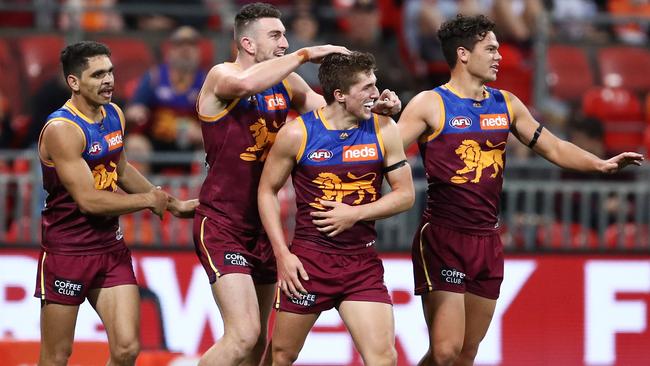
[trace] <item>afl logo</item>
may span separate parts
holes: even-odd
[[[328,160],[332,158],[333,154],[331,151],[324,149],[320,149],[318,150],[313,151],[308,155],[308,159],[315,162],[320,162]]]
[[[101,153],[102,149],[101,143],[97,142],[94,142],[90,148],[88,152],[91,155],[97,155]]]
[[[449,121],[449,125],[454,128],[461,129],[465,129],[471,126],[472,125],[472,121],[469,117],[459,116],[454,118]]]

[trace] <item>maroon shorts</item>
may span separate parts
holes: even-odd
[[[130,250],[125,247],[107,253],[90,255],[65,255],[49,253],[42,250],[39,259],[38,270],[36,282],[36,288],[34,296],[46,301],[67,305],[81,305],[91,289],[106,288],[122,285],[137,284],[133,269]]]
[[[290,298],[280,291],[277,292],[275,306],[278,310],[301,314],[318,313],[339,306],[342,301],[358,301],[379,302],[393,305],[384,282],[384,269],[381,261],[374,250],[360,254],[352,254],[330,253],[316,250],[292,244],[290,251],[299,258],[309,277],[308,281],[300,281],[308,293],[299,298]]]
[[[421,224],[415,236],[412,247],[412,257],[414,272],[415,294],[419,295],[436,290],[464,293],[468,292],[485,298],[494,299],[498,298],[503,277],[504,261],[502,244],[498,233],[480,234],[480,235],[464,233],[450,228],[439,226],[427,222]]]
[[[211,284],[223,275],[233,273],[250,274],[255,284],[272,284],[276,282],[277,275],[275,259],[270,242],[265,233],[254,233],[238,231],[229,226],[199,214],[195,214],[193,233],[196,253],[209,278]]]

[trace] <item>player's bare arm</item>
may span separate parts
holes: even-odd
[[[303,63],[320,59],[330,53],[350,53],[345,47],[330,45],[324,45],[304,48],[284,56],[271,59],[255,64],[248,68],[242,70],[235,64],[223,64],[215,66],[210,72],[212,74],[214,70],[215,82],[213,92],[218,97],[227,100],[246,96],[258,93],[280,82],[296,69]]]
[[[512,93],[504,92],[510,97],[513,117],[511,132],[525,145],[532,145],[532,149],[546,159],[563,168],[579,171],[587,172],[616,173],[628,165],[640,165],[644,159],[643,155],[633,152],[625,152],[606,160],[600,158],[567,141],[560,139],[546,129],[540,129],[540,123],[534,119],[524,104]],[[537,140],[532,143],[537,133]]]
[[[263,171],[258,188],[258,206],[261,219],[272,245],[277,262],[277,266],[279,285],[283,292],[288,296],[295,296],[299,297],[301,293],[307,293],[299,279],[308,280],[308,276],[298,258],[290,252],[283,233],[280,215],[280,207],[278,197],[278,193],[285,183],[296,163],[296,157],[302,142],[304,133],[302,128],[296,119],[287,123],[280,131],[265,163]]]
[[[423,91],[416,95],[407,105],[401,115],[397,125],[401,136],[404,148],[407,148],[418,139],[425,134],[429,134],[441,128],[440,115],[441,111],[440,106],[440,96],[436,93],[432,91]]]
[[[162,192],[151,191],[144,193],[125,195],[95,189],[95,184],[93,176],[87,164],[83,159],[81,155],[84,149],[84,136],[78,128],[68,122],[60,121],[52,121],[43,132],[40,148],[41,157],[45,160],[52,162],[62,183],[78,205],[83,214],[113,216],[129,213],[148,208],[157,213],[165,210],[167,203],[167,196]]]
[[[412,207],[415,198],[414,189],[410,167],[407,162],[397,126],[391,117],[379,116],[381,133],[384,143],[385,154],[384,158],[385,176],[391,188],[391,192],[383,196],[379,200],[366,204],[353,206],[338,202],[321,200],[320,204],[327,208],[327,211],[316,211],[311,213],[313,220],[319,231],[333,237],[350,228],[358,221],[370,221],[388,217],[407,210]]]

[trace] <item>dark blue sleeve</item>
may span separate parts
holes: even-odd
[[[153,71],[149,71],[144,74],[140,81],[132,99],[130,104],[143,104],[148,106],[152,104],[155,96],[155,92],[152,83],[152,77],[151,75]]]

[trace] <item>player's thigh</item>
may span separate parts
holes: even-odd
[[[140,314],[140,299],[137,285],[131,284],[110,287],[93,289],[89,291],[88,299],[97,312],[103,323],[107,333],[109,343],[114,344],[126,344],[137,341],[139,336]]]
[[[253,331],[259,334],[260,324],[260,309],[254,284],[250,275],[239,273],[229,273],[218,278],[212,285],[212,293],[219,308],[223,319],[226,332],[233,331],[242,332]]]
[[[488,329],[494,313],[496,304],[496,300],[478,296],[470,293],[465,293],[465,299],[466,327],[464,345],[468,347],[477,348],[479,343],[484,337]]]
[[[338,308],[340,315],[349,331],[359,352],[363,355],[383,353],[385,350],[393,348],[395,340],[394,329],[394,318],[392,305],[380,302],[360,301],[343,301]]]
[[[465,331],[465,304],[464,302],[465,294],[461,293],[445,291],[432,291],[422,295],[422,300],[425,317],[429,331],[429,335],[431,344],[449,343],[457,345],[462,345]]]
[[[296,356],[302,348],[309,332],[321,313],[312,313],[300,314],[283,311],[278,311],[276,314],[272,338],[272,351],[274,356],[281,352]]]
[[[70,350],[72,346],[73,342],[76,323],[79,307],[78,305],[66,305],[48,302],[44,301],[41,310],[40,320],[41,334],[41,346],[42,352],[49,354],[58,351]]]

